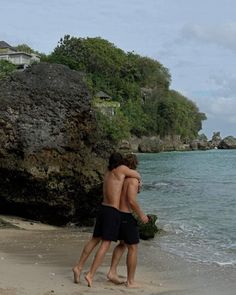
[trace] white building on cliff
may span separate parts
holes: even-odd
[[[40,57],[38,55],[24,52],[18,51],[13,47],[4,41],[0,41],[0,60],[6,60],[16,65],[19,69],[23,69],[25,68],[34,62],[38,62],[40,61]]]

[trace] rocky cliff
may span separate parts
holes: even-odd
[[[220,142],[218,146],[219,149],[236,149],[236,138],[232,136],[228,136],[226,137],[220,141]]]
[[[209,142],[207,139],[197,138],[188,142],[182,142],[179,135],[173,135],[171,136],[165,136],[164,138],[160,138],[160,136],[145,136],[138,138],[133,136],[128,140],[122,140],[119,146],[120,150],[127,151],[146,153],[155,153],[169,151],[190,151],[203,150],[203,151],[211,149],[236,149],[236,139],[232,136],[228,136],[222,139],[220,136],[214,136]],[[219,132],[216,133],[219,134]]]
[[[91,108],[90,96],[82,74],[71,70],[65,66],[42,63],[34,66],[22,72],[18,72],[0,82],[0,213],[11,213],[55,224],[65,224],[70,221],[83,223],[95,215],[97,206],[101,198],[101,184],[110,146],[100,141],[93,112]]]

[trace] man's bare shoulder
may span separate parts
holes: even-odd
[[[128,167],[122,164],[123,165],[119,165],[116,169],[117,170],[123,170],[121,171],[129,169]]]
[[[125,179],[125,182],[130,185],[135,185],[136,187],[139,183],[138,179],[131,177],[129,177]]]
[[[123,164],[121,165],[119,165],[116,169],[120,170],[121,171],[131,171],[129,170],[134,171],[136,170],[130,168],[127,166]]]
[[[125,174],[131,169],[124,165],[119,165],[119,166],[112,170],[115,171],[117,173]]]

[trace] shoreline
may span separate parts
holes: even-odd
[[[139,248],[139,259],[136,274],[136,281],[143,286],[137,290],[129,289],[122,285],[117,286],[106,280],[106,276],[111,258],[111,251],[116,244],[112,242],[112,246],[105,258],[103,265],[99,269],[94,279],[93,288],[88,288],[82,274],[82,279],[80,284],[74,284],[71,268],[79,257],[81,250],[83,246],[91,235],[86,229],[66,228],[62,228],[54,227],[35,222],[23,220],[19,218],[2,216],[4,218],[15,222],[20,229],[8,228],[0,228],[0,295],[44,295],[55,294],[60,295],[97,294],[113,294],[117,295],[121,293],[128,294],[135,292],[137,295],[141,294],[192,295],[208,295],[212,294],[217,295],[234,295],[236,283],[234,281],[236,270],[217,266],[206,266],[196,263],[190,263],[181,258],[168,253],[151,245],[150,241],[141,241]],[[123,258],[118,273],[124,276],[126,272],[125,263],[125,258]],[[87,271],[91,262],[93,256],[92,254],[85,266],[83,273]]]

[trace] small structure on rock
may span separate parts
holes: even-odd
[[[93,100],[93,106],[103,114],[108,116],[109,117],[113,117],[116,113],[117,111],[120,107],[120,103],[116,101],[113,101],[111,96],[110,96],[106,93],[102,91],[99,91],[95,96]]]
[[[40,57],[38,55],[30,53],[27,53],[22,51],[18,51],[13,47],[6,42],[4,41],[0,41],[0,60],[5,60],[10,62],[16,65],[18,69],[24,69],[28,66],[35,62],[39,62],[40,61]]]

